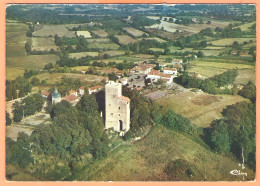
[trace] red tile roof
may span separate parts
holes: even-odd
[[[84,90],[86,87],[87,86],[82,86],[78,89]]]
[[[130,99],[129,98],[124,96],[120,96],[120,99],[127,102],[130,102]]]
[[[175,68],[164,68],[164,70],[166,70],[177,71],[177,69]]]
[[[171,78],[172,75],[166,74],[157,74],[160,76],[166,78]]]
[[[72,95],[67,96],[62,99],[65,100],[69,102],[75,101],[75,100],[79,98],[77,97],[76,96],[72,94]]]
[[[75,91],[69,91],[69,94],[73,94],[77,92]]]
[[[91,90],[101,89],[103,87],[99,86],[93,86],[95,87],[90,87],[89,90],[90,90],[93,91]]]
[[[159,75],[161,73],[157,70],[151,70],[151,72],[147,74],[152,75]]]
[[[41,94],[48,97],[50,94],[49,92],[43,90],[42,89]]]

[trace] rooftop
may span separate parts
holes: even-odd
[[[100,86],[92,86],[94,87],[90,87],[89,90],[94,90],[103,88]]]
[[[129,98],[124,96],[120,96],[120,99],[127,102],[130,102],[130,99]]]
[[[65,100],[69,102],[70,102],[74,101],[78,99],[78,97],[77,97],[73,94],[68,96],[67,96],[62,99]]]

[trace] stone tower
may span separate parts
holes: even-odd
[[[120,136],[124,135],[130,128],[130,100],[128,97],[122,96],[122,84],[120,83],[116,83],[113,81],[109,81],[105,86],[105,112],[106,116],[105,125],[105,129],[113,128],[113,130],[119,132]]]
[[[55,88],[53,95],[52,93],[52,104],[55,104],[61,102],[61,95],[57,90],[56,85]]]

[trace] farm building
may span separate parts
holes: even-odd
[[[75,95],[77,97],[78,96],[76,91],[71,91],[73,90],[69,91],[69,95]]]

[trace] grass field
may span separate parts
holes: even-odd
[[[160,43],[166,42],[166,41],[157,37],[151,37],[147,38],[142,38],[142,39],[149,40],[155,40],[159,42]],[[140,40],[141,40],[141,39],[140,39]]]
[[[91,30],[91,32],[92,32],[96,35],[100,36],[101,37],[106,37],[109,35],[103,30]]]
[[[94,38],[90,39],[86,39],[86,41],[89,43],[94,43],[92,42],[97,43],[110,43],[111,42],[109,38]]]
[[[247,23],[239,26],[235,28],[239,28],[243,31],[248,31],[249,30],[249,26],[250,27],[257,22],[250,22],[252,23]]]
[[[102,81],[104,77],[100,76],[84,74],[66,73],[55,73],[51,74],[47,73],[40,73],[42,74],[37,74],[39,75],[35,76],[41,80],[39,81],[46,80],[47,84],[55,85],[55,84],[60,82],[62,78],[69,78],[76,79],[80,79],[80,81],[88,83],[94,83],[94,82],[98,83]]]
[[[123,27],[122,29],[129,33],[130,34],[136,37],[140,37],[144,34],[147,34],[144,32],[131,27]]]
[[[92,37],[90,32],[88,31],[76,31],[76,34],[78,37],[83,36],[85,38],[91,38]]]
[[[18,23],[10,21],[6,23],[6,36],[7,40],[14,37],[19,34],[24,34],[26,33],[28,29],[27,25],[26,25],[22,23]]]
[[[34,32],[33,31],[33,36],[47,37],[52,36],[53,38],[56,34],[61,37],[63,36],[68,37],[70,38],[75,37],[74,31],[69,31],[66,27],[66,25],[42,25],[42,28]]]
[[[241,44],[245,41],[249,42],[251,39],[254,43],[256,40],[256,38],[224,38],[226,39],[222,39],[209,42],[212,43],[213,45],[220,46],[224,46],[231,45],[234,44],[232,43],[236,41],[240,44]]]
[[[207,181],[220,180],[233,181],[237,181],[241,178],[229,175],[230,170],[238,168],[238,162],[236,162],[227,157],[221,156],[207,149],[185,136],[173,131],[169,130],[162,126],[157,126],[151,130],[151,132],[142,140],[136,142],[136,143],[128,145],[124,145],[118,148],[111,153],[106,158],[99,160],[88,166],[81,172],[76,175],[73,179],[80,181],[86,180],[99,181],[166,181],[166,177],[162,170],[169,161],[175,160],[180,158],[186,160],[194,169],[194,176],[188,181],[200,181],[204,180],[205,170],[206,168]],[[254,174],[251,170],[247,169],[244,171],[248,172],[248,177],[245,179],[254,179]]]
[[[205,50],[207,49],[201,50],[195,50],[191,48],[186,48],[182,50],[178,50],[182,52],[188,51],[195,52],[203,51],[201,52],[203,52],[205,56],[218,56],[220,52],[221,53],[225,51],[225,49],[211,49]]]
[[[91,43],[87,46],[90,48],[100,49],[105,50],[117,50],[120,46],[114,43],[98,43],[95,42]]]
[[[49,51],[50,49],[54,49],[55,51],[59,50],[59,47],[55,45],[54,40],[53,38],[33,38],[35,37],[31,38],[32,48],[32,50],[41,51]]]
[[[6,79],[9,80],[13,80],[20,76],[23,76],[25,70],[23,68],[13,67],[6,67]]]
[[[251,43],[247,44],[242,47],[244,49],[248,49],[253,46],[256,46],[256,42]]]
[[[245,85],[249,82],[247,81],[251,81],[255,83],[256,81],[256,72],[255,68],[251,68],[253,69],[244,69],[238,70],[238,75],[234,83],[236,84],[240,84]]]
[[[119,43],[124,44],[126,45],[130,43],[134,43],[138,41],[133,38],[127,35],[115,35],[115,38],[116,36],[119,40]]]
[[[74,58],[78,59],[82,57],[91,56],[93,57],[98,56],[99,53],[97,52],[81,52],[77,53],[71,53],[69,54],[69,58]]]
[[[202,76],[207,78],[224,72],[230,69],[251,69],[255,68],[254,66],[247,64],[240,64],[232,63],[232,61],[231,59],[229,64],[227,59],[226,62],[220,62],[222,61],[217,62],[211,61],[206,61],[206,58],[205,61],[195,60],[197,61],[192,61],[191,66],[192,64],[192,68],[187,70],[189,71],[187,72],[192,72],[201,74]],[[234,59],[233,61],[235,61]]]
[[[124,55],[126,51],[123,51],[117,50],[115,51],[104,51],[103,54],[107,54],[111,56],[115,56]]]
[[[191,92],[183,92],[179,94],[175,95],[176,94],[170,94],[160,99],[156,100],[159,104],[167,107],[173,109],[177,113],[189,119],[193,123],[200,127],[209,127],[211,122],[216,119],[220,119],[222,117],[221,113],[224,108],[228,105],[234,104],[237,102],[247,100],[240,96],[222,95],[212,95],[205,93],[197,94],[199,93]]]
[[[160,48],[149,48],[150,51],[159,52],[164,52],[164,49]]]

